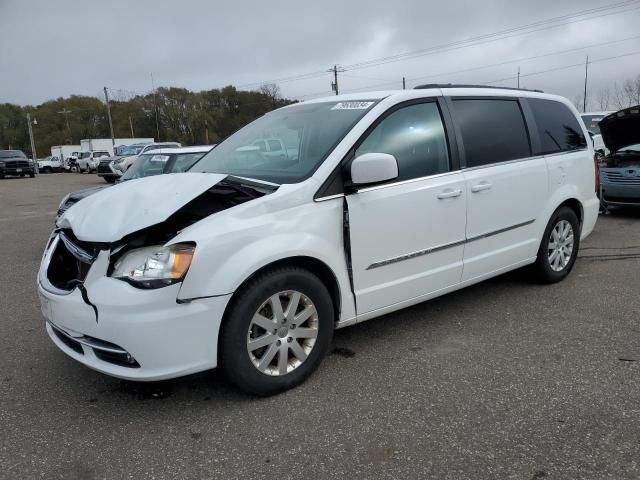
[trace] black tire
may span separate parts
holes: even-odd
[[[534,267],[538,280],[543,283],[555,283],[564,279],[570,272],[575,264],[580,244],[580,223],[574,211],[568,207],[560,207],[553,214],[545,230],[538,252],[536,261]],[[549,252],[548,247],[551,237],[553,229],[562,221],[566,221],[570,223],[573,231],[573,248],[569,260],[561,270],[557,271],[552,268],[549,258]]]
[[[32,172],[29,174],[30,178],[34,178],[35,176],[35,172]]]
[[[308,378],[320,363],[330,346],[335,325],[333,302],[328,290],[321,280],[308,271],[297,267],[283,267],[267,271],[258,275],[242,287],[233,297],[223,320],[219,342],[219,365],[227,380],[246,393],[262,396],[272,395],[295,387]],[[247,347],[247,341],[252,318],[262,304],[274,294],[290,290],[294,290],[300,292],[313,302],[316,309],[318,321],[318,333],[313,346],[306,359],[298,366],[286,374],[274,376],[262,372],[252,362]],[[279,354],[272,358],[279,358]]]
[[[115,181],[116,179],[112,177],[103,177],[106,182],[111,184],[115,183]]]

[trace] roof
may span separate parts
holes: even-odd
[[[142,154],[144,155],[159,154],[173,154],[196,153],[206,153],[210,151],[216,145],[207,145],[203,146],[183,147],[165,148],[150,150]]]
[[[504,87],[465,85],[441,84],[430,84],[418,89],[376,91],[344,94],[324,97],[310,100],[302,102],[306,104],[313,103],[350,101],[381,100],[390,97],[400,97],[407,100],[432,96],[496,96],[515,97],[538,98],[554,100],[569,104],[570,102],[563,97],[538,91]],[[288,108],[293,107],[298,104],[293,104],[283,108]]]
[[[593,116],[605,116],[616,112],[614,111],[597,111],[595,112],[583,112],[579,114],[582,116],[588,115]]]
[[[433,89],[466,88],[479,88],[497,90],[514,90],[530,92],[544,93],[543,91],[512,87],[490,86],[485,85],[465,84],[456,84],[448,83],[446,84],[425,84],[414,87],[415,90]]]

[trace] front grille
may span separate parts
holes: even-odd
[[[100,173],[112,173],[112,171],[110,167],[111,160],[101,160],[97,168],[97,172]]]
[[[633,176],[626,176],[625,173],[628,169],[622,168],[617,169],[601,169],[601,183],[608,183],[620,185],[640,185],[640,176],[637,176],[639,171],[640,170],[632,169],[631,170],[635,171]]]
[[[98,254],[98,247],[87,242],[79,242],[69,230],[58,234],[59,238],[54,250],[51,254],[50,261],[47,271],[47,277],[50,283],[55,287],[59,289],[69,291],[84,281],[93,262]]]
[[[26,161],[20,160],[13,160],[11,161],[6,161],[5,164],[6,168],[12,169],[19,168],[28,168],[30,164]]]

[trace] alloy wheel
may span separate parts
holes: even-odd
[[[303,364],[311,352],[318,336],[319,322],[316,307],[308,297],[297,291],[290,290],[277,293],[268,298],[258,309],[253,316],[247,334],[247,352],[254,366],[262,373],[273,376],[281,376],[291,372]]]
[[[574,244],[574,232],[571,223],[566,220],[560,220],[551,231],[548,246],[548,257],[549,265],[554,272],[559,272],[566,268],[570,261],[573,252]]]

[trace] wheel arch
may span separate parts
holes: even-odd
[[[581,202],[576,198],[568,198],[558,205],[558,206],[554,211],[560,208],[565,206],[573,210],[577,217],[581,228],[584,220],[584,208]]]
[[[248,283],[257,276],[267,271],[283,267],[297,267],[302,268],[317,276],[327,288],[332,299],[334,310],[334,323],[338,322],[340,318],[342,305],[342,297],[339,283],[334,271],[324,262],[314,257],[303,255],[298,255],[279,259],[271,262],[259,268],[243,279],[235,290],[226,306],[223,318],[225,319],[234,299],[247,283]]]

